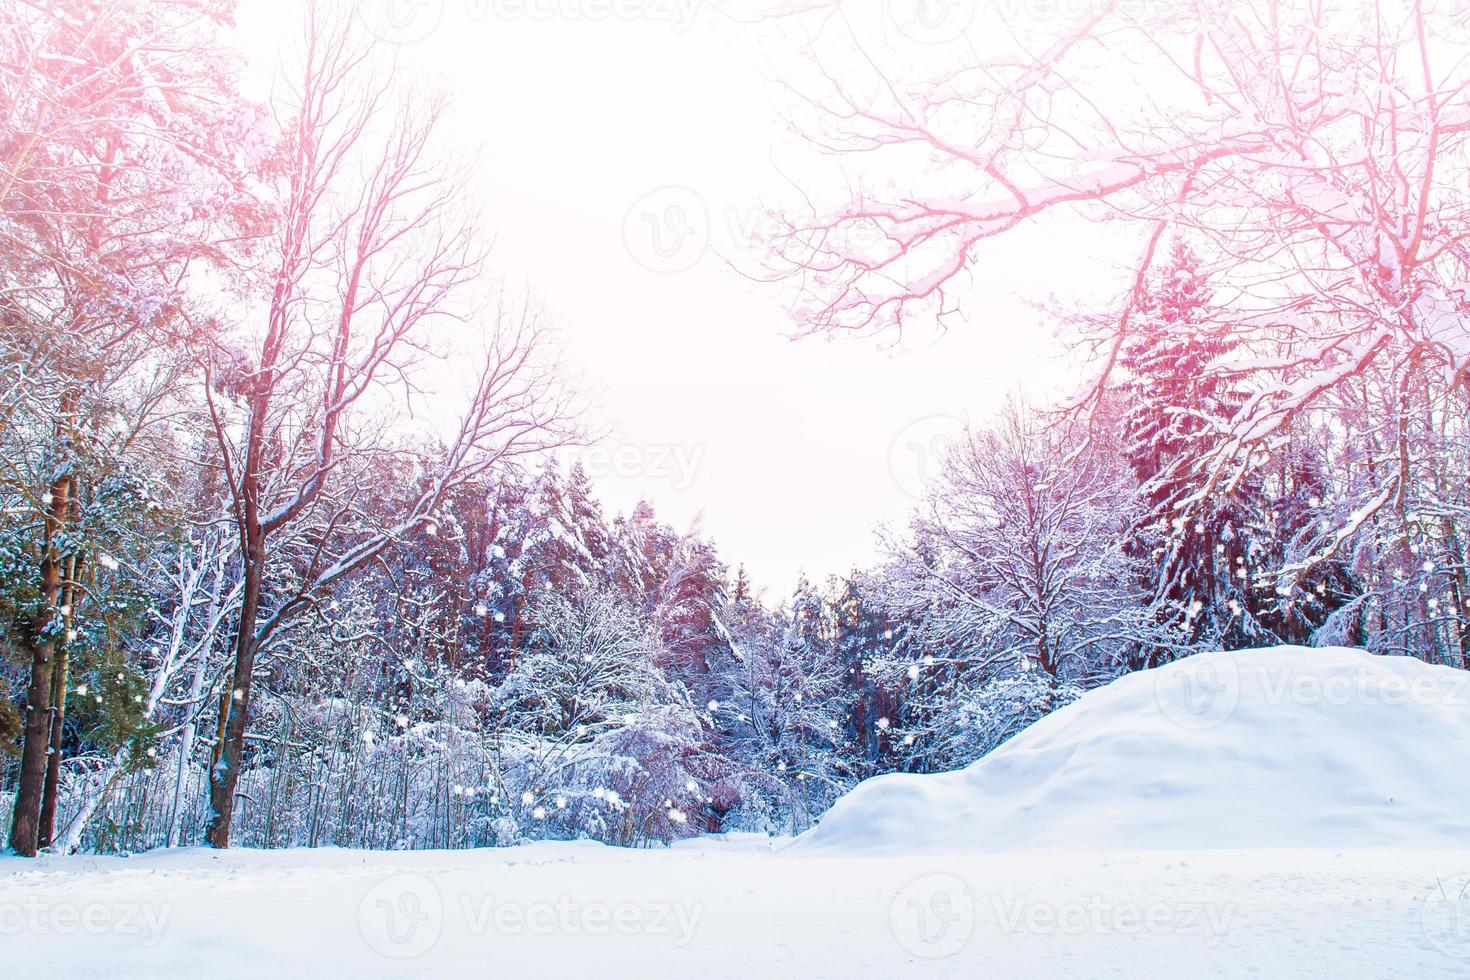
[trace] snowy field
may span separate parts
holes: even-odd
[[[120,858],[0,859],[0,901],[8,960],[56,976],[163,977],[246,976],[781,977],[951,976],[956,977],[1462,977],[1470,973],[1470,919],[1439,894],[1438,878],[1452,900],[1470,872],[1470,851],[1235,851],[1102,853],[1036,852],[913,857],[837,858],[775,852],[766,840],[733,838],[643,852],[561,843],[469,852],[370,853],[334,850],[212,853],[197,849]]]
[[[699,839],[649,851],[559,841],[480,851],[180,850],[121,857],[0,858],[0,927],[7,949],[55,976],[170,976],[841,977],[928,975],[964,977],[1461,977],[1470,975],[1470,803],[1464,759],[1470,731],[1464,673],[1351,650],[1280,649],[1200,656],[1120,680],[1045,718],[964,771],[932,776],[894,775],[867,781],[838,803],[821,825],[793,842],[749,835]]]

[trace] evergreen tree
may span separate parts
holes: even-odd
[[[1247,397],[1220,367],[1234,350],[1230,323],[1216,307],[1200,260],[1183,240],[1175,240],[1165,263],[1151,277],[1118,357],[1127,379],[1120,385],[1123,452],[1140,487],[1144,508],[1129,548],[1149,565],[1148,584],[1157,593],[1166,621],[1182,628],[1187,642],[1234,647],[1258,642],[1267,634],[1254,593],[1242,586],[1239,572],[1252,555],[1251,528],[1261,504],[1259,485],[1250,477],[1234,490],[1217,489],[1201,500],[1208,465],[1226,442],[1230,422]],[[1157,663],[1157,651],[1145,654],[1144,664]]]

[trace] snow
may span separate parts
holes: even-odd
[[[1458,977],[1470,970],[1470,936],[1454,928],[1470,917],[1454,900],[1470,868],[1470,850],[1081,852],[836,857],[782,850],[779,841],[744,837],[691,841],[668,849],[624,850],[586,843],[542,843],[498,850],[374,852],[335,849],[213,852],[197,848],[131,857],[0,858],[0,939],[10,960],[50,975],[73,977],[430,977],[445,976],[655,978],[936,976],[1173,978],[1191,977]]]
[[[1114,682],[1031,726],[978,764],[948,775],[879,777],[847,795],[817,829],[794,842],[751,835],[697,838],[663,848],[632,850],[585,842],[546,842],[501,849],[396,852],[338,849],[162,850],[131,857],[0,857],[0,939],[11,959],[51,975],[126,977],[392,976],[627,977],[1097,976],[1152,977],[1458,977],[1470,974],[1470,847],[1465,832],[1467,714],[1461,672],[1342,649],[1280,649],[1198,657]]]
[[[964,770],[934,775],[894,774],[869,779],[844,797],[793,846],[801,851],[852,853],[994,850],[1018,848],[1292,848],[1459,847],[1470,841],[1470,770],[1462,761],[1470,751],[1470,673],[1402,657],[1381,657],[1345,648],[1282,648],[1197,655],[1154,670],[1127,675],[1044,718]]]

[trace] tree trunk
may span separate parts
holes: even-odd
[[[77,598],[77,579],[80,569],[78,557],[72,554],[66,562],[67,569],[63,590],[64,628],[67,632],[66,640],[60,646],[55,658],[52,693],[54,708],[52,716],[49,750],[38,834],[39,848],[48,848],[54,840],[55,817],[59,791],[59,775],[69,682],[70,654],[70,632]],[[71,496],[74,504],[78,488],[73,478]]]
[[[180,835],[180,817],[182,806],[183,785],[188,768],[188,762],[196,739],[197,727],[192,706],[198,703],[202,694],[209,661],[207,649],[201,652],[190,685],[188,699],[190,714],[181,731],[177,753],[175,779],[168,826],[166,846],[170,848],[178,846]]]
[[[77,814],[66,827],[58,850],[64,854],[70,854],[80,846],[83,833],[93,817],[106,801],[125,769],[130,747],[125,745],[115,750],[107,768],[108,776],[96,792],[85,797]]]
[[[69,510],[70,476],[63,474],[53,479],[49,489],[50,498],[41,563],[41,588],[40,605],[32,624],[32,669],[27,698],[21,772],[14,809],[10,845],[17,855],[34,857],[38,850],[41,811],[52,731],[52,704],[56,648],[52,628],[62,587],[62,569],[57,539],[65,527]]]
[[[254,662],[257,651],[256,624],[261,598],[261,584],[265,550],[262,536],[256,533],[247,541],[245,578],[235,644],[236,656],[231,686],[223,695],[220,728],[222,735],[214,751],[215,761],[209,774],[211,811],[205,839],[211,846],[222,849],[229,847],[234,798],[240,770]]]
[[[51,718],[47,763],[39,821],[38,844],[39,848],[47,848],[53,843],[55,818],[59,788],[59,773],[69,671],[69,653],[64,643],[57,654],[53,678],[53,698],[55,702]]]

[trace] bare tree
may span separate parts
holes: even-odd
[[[543,450],[562,437],[567,401],[550,389],[541,328],[530,310],[501,305],[484,325],[484,352],[464,414],[442,448],[415,453],[406,448],[391,405],[417,405],[438,324],[458,322],[482,264],[473,220],[462,212],[460,184],[432,158],[431,140],[444,106],[437,100],[396,99],[391,72],[375,73],[371,51],[345,20],[313,3],[308,8],[302,66],[280,179],[280,229],[263,328],[251,356],[221,351],[207,378],[211,415],[240,540],[243,581],[231,679],[221,692],[219,725],[211,775],[209,843],[228,847],[254,673],[261,653],[280,631],[356,570],[417,528],[433,530],[435,514],[449,492],[515,455]],[[406,492],[397,500],[372,499],[364,474],[386,461],[401,472]],[[453,367],[442,367],[430,382],[443,389],[454,376]]]
[[[1079,436],[1013,404],[992,429],[969,433],[950,450],[942,472],[913,523],[913,539],[894,543],[884,591],[891,607],[917,619],[921,638],[934,649],[949,650],[966,662],[956,665],[987,679],[1019,670],[1085,683],[1112,676],[1138,658],[1138,650],[1167,643],[1141,569],[1123,544],[1139,503],[1120,463],[1095,450],[1076,453]]]
[[[1202,0],[1144,4],[1104,0],[1085,5],[947,5],[954,31],[914,59],[915,43],[884,51],[841,29],[850,12],[834,3],[795,3],[803,17],[820,18],[815,83],[793,94],[795,122],[812,144],[841,157],[854,183],[830,195],[814,190],[775,224],[769,271],[796,288],[793,312],[799,332],[896,330],[963,314],[969,272],[986,260],[986,246],[1045,216],[1094,217],[1130,234],[1138,255],[1114,310],[1112,337],[1095,352],[1097,393],[1103,390],[1143,296],[1146,278],[1167,228],[1182,232],[1205,253],[1240,331],[1239,359],[1216,369],[1251,372],[1257,386],[1214,453],[1202,495],[1251,466],[1252,452],[1369,366],[1407,378],[1411,362],[1470,386],[1470,332],[1466,328],[1470,243],[1466,182],[1470,113],[1467,23],[1458,5],[1404,0],[1286,4],[1271,0]],[[1403,468],[1384,467],[1385,486],[1405,479]]]

